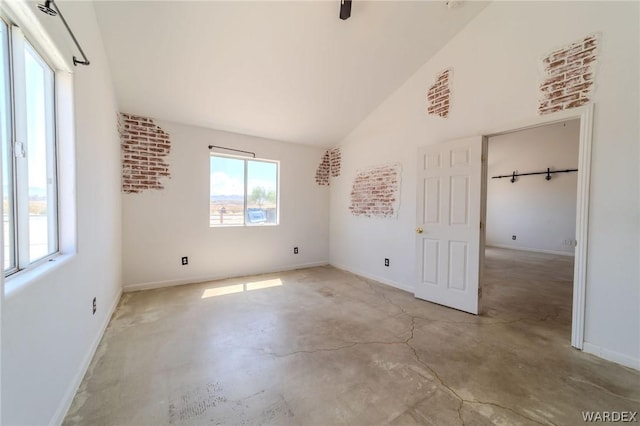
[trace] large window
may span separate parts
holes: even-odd
[[[227,226],[248,226],[273,225],[278,224],[278,163],[273,161],[249,159],[217,155],[210,155],[210,227]]]
[[[58,249],[58,222],[55,124],[54,71],[25,38],[17,27],[10,27],[0,20],[0,107],[0,135],[2,162],[2,200],[4,248],[3,253],[3,263],[5,275],[21,270],[56,253]]]

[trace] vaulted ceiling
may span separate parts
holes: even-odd
[[[189,124],[292,142],[328,146],[336,144],[486,6],[484,2],[458,2],[458,7],[449,8],[444,1],[353,1],[351,19],[343,21],[338,18],[339,0],[331,1],[229,1],[97,1],[95,7],[108,56],[121,111]]]

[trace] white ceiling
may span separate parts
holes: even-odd
[[[97,1],[95,7],[108,56],[121,111],[167,120],[291,142],[329,146],[337,143],[487,5],[483,2],[461,2],[457,8],[448,8],[444,1],[353,1],[351,18],[345,21],[338,19],[339,0],[331,1],[269,1],[247,2],[195,1]]]

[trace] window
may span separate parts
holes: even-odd
[[[210,155],[210,227],[229,226],[245,226],[278,225],[278,162],[217,155]]]
[[[55,120],[54,71],[28,41],[17,27],[10,27],[0,20],[0,106],[0,135],[2,162],[2,184],[4,253],[3,264],[5,275],[19,271],[58,252],[58,219]]]

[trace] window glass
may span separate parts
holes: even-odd
[[[241,159],[214,156],[210,156],[210,226],[219,226],[244,225],[245,196],[245,161]]]
[[[57,251],[56,231],[57,225],[55,187],[55,151],[53,141],[53,72],[38,55],[29,44],[25,42],[25,61],[27,145],[27,153],[29,220],[29,256],[31,263]]]
[[[249,160],[240,158],[210,155],[210,226],[248,226],[273,225],[278,223],[278,162],[262,160]]]
[[[249,160],[247,163],[247,224],[260,224],[264,223],[273,224],[277,223],[277,189],[278,185],[277,178],[277,164],[271,162],[255,161]]]

